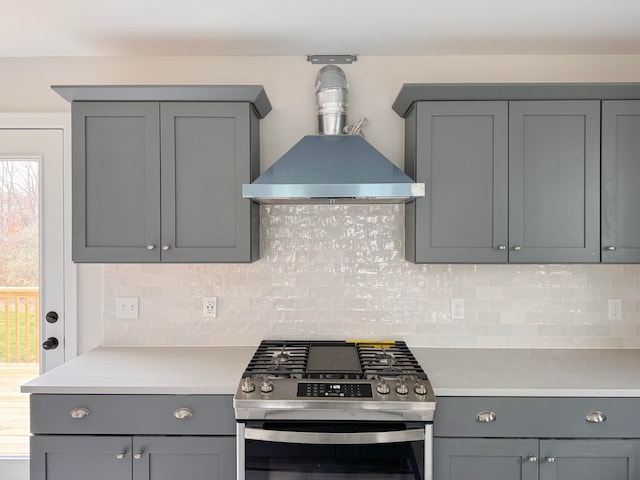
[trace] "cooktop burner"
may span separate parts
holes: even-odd
[[[372,420],[432,421],[435,408],[435,396],[427,376],[404,341],[288,341],[266,340],[261,342],[245,370],[234,396],[234,406],[237,420],[306,420],[315,421],[328,419],[349,421]]]
[[[405,343],[401,341],[389,342],[300,341],[286,341],[266,340],[261,343],[243,374],[243,378],[265,375],[281,378],[371,379],[384,378],[393,378],[399,376],[410,376],[425,380],[427,376],[422,369]]]

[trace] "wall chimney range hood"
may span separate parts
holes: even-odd
[[[243,197],[265,204],[284,203],[404,203],[425,196],[425,183],[416,183],[358,134],[361,125],[346,127],[350,134],[345,134],[347,106],[347,88],[346,77],[342,69],[334,65],[327,65],[320,70],[316,78],[316,98],[318,109],[319,135],[306,135],[258,178],[252,184],[243,184]]]

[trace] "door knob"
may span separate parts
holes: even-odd
[[[50,311],[46,314],[45,318],[48,323],[55,323],[57,322],[59,318],[58,314],[54,311]]]
[[[59,344],[59,342],[57,338],[53,337],[49,337],[43,342],[42,346],[44,350],[52,350],[57,348]]]

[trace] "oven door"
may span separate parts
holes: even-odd
[[[237,429],[238,480],[374,480],[378,479],[393,480],[432,480],[432,424],[417,423],[365,422],[327,422],[277,422],[239,423]]]

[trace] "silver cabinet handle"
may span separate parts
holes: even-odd
[[[163,245],[162,248],[163,251],[166,251],[170,249],[170,246],[168,245]]]
[[[70,416],[75,419],[80,419],[89,416],[91,412],[88,408],[82,407],[78,407],[74,409],[70,412]]]
[[[605,250],[611,251],[615,251],[616,249],[616,247],[614,246],[609,246],[605,247]]]
[[[556,458],[551,455],[547,455],[546,457],[546,461],[549,463],[555,463],[556,459]]]
[[[520,251],[524,248],[522,246],[518,245],[517,245],[513,247],[513,250],[516,251]]]
[[[190,408],[183,407],[176,409],[173,413],[174,418],[181,420],[193,418],[194,413]]]
[[[534,463],[538,461],[538,458],[534,455],[528,455],[527,460],[530,462]]]
[[[147,250],[153,250],[155,249],[155,245],[149,244],[151,245],[147,245]]]
[[[476,421],[484,423],[488,423],[493,422],[495,421],[497,417],[494,411],[484,411],[479,413],[476,417]]]
[[[603,412],[599,411],[595,411],[588,414],[587,414],[585,418],[587,422],[594,423],[601,423],[605,422],[607,418],[605,414]]]
[[[119,461],[120,460],[124,459],[126,455],[126,452],[121,452],[116,455],[116,457]]]
[[[341,433],[329,432],[305,432],[274,430],[268,430],[257,428],[245,428],[245,439],[256,440],[268,442],[296,443],[301,444],[349,444],[353,445],[366,444],[396,443],[414,441],[421,441],[425,439],[425,429],[414,429],[394,431]]]
[[[500,245],[496,248],[499,250],[503,251],[507,249],[506,245]]]
[[[140,452],[136,452],[134,455],[134,459],[141,459],[143,457],[143,453],[141,450]]]

